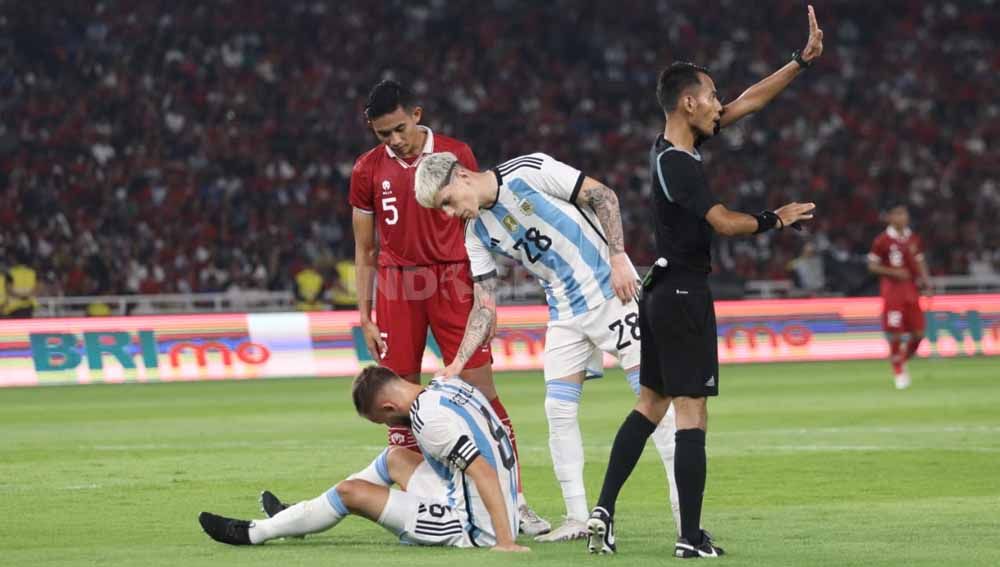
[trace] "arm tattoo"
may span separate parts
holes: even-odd
[[[462,341],[455,359],[463,365],[470,359],[477,349],[481,347],[490,334],[496,315],[496,301],[497,277],[490,278],[474,283],[474,304],[470,314]]]
[[[589,205],[595,212],[608,241],[611,256],[625,252],[623,231],[618,199],[616,194],[609,188],[601,184],[583,189],[578,197],[580,201]]]

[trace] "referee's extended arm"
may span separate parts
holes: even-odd
[[[801,203],[793,202],[782,207],[769,214],[775,216],[771,220],[766,214],[752,215],[730,210],[722,204],[717,204],[711,207],[705,216],[706,219],[716,232],[725,236],[737,236],[754,234],[773,228],[780,230],[799,221],[812,219],[815,208],[815,203]],[[769,221],[771,225],[766,225]]]

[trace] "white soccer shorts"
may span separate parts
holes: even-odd
[[[548,321],[544,357],[544,380],[548,381],[567,377],[582,371],[596,370],[589,367],[599,360],[603,351],[618,357],[621,368],[626,369],[639,366],[641,346],[638,317],[638,305],[634,300],[625,305],[615,296],[595,309],[568,319]]]
[[[399,535],[401,542],[408,544],[435,546],[472,547],[457,511],[448,506],[447,489],[441,480],[425,460],[419,464],[408,483],[406,491],[391,489],[389,497],[379,522],[382,526]]]

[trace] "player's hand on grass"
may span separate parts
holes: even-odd
[[[365,342],[369,352],[373,358],[377,363],[381,364],[383,356],[386,350],[386,346],[379,329],[372,321],[364,321],[361,326]]]
[[[610,257],[611,267],[611,279],[612,287],[617,297],[625,304],[636,298],[638,291],[638,281],[634,270],[626,254],[620,253]]]
[[[823,51],[823,32],[819,27],[816,19],[814,7],[811,5],[808,6],[809,36],[805,47],[801,53],[802,59],[808,62],[820,57]]]
[[[532,550],[530,548],[523,546],[517,544],[512,542],[513,543],[502,544],[498,544],[492,548],[492,551],[499,552],[529,552]]]
[[[813,213],[816,207],[814,203],[802,203],[794,202],[781,207],[773,212],[781,219],[781,228],[790,227],[795,223],[801,221],[810,220],[814,217]]]

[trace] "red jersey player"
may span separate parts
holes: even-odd
[[[895,205],[885,214],[889,225],[885,231],[875,238],[868,258],[869,270],[880,277],[880,288],[883,304],[882,324],[890,343],[890,357],[897,389],[906,389],[910,384],[910,378],[906,370],[905,363],[916,351],[924,335],[925,323],[924,313],[919,304],[920,290],[929,290],[929,277],[920,239],[909,227],[909,214],[906,205]],[[909,334],[909,338],[904,348],[901,342],[903,333]]]
[[[461,220],[448,218],[444,213],[419,206],[414,195],[414,175],[422,156],[435,152],[453,152],[463,165],[475,171],[479,169],[471,149],[464,143],[421,126],[422,108],[416,104],[408,88],[388,79],[377,84],[370,92],[364,115],[380,144],[358,158],[352,171],[349,200],[353,208],[358,304],[365,342],[374,359],[410,382],[418,383],[429,325],[447,365],[454,359],[461,343],[473,303],[473,288]],[[491,368],[491,353],[488,340],[470,359],[460,377],[481,389],[508,432],[516,453],[517,447],[508,414],[497,396]],[[550,524],[536,515],[525,503],[519,489],[521,531],[532,536],[550,531]],[[405,427],[390,427],[388,443],[420,452],[411,431]],[[375,305],[376,321],[371,320],[371,293],[378,263]],[[379,245],[376,260],[376,231]]]

